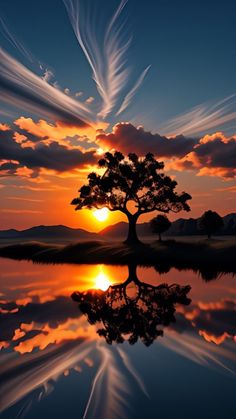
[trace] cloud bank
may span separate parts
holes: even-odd
[[[157,134],[153,134],[149,131],[145,131],[143,127],[136,127],[130,123],[117,123],[114,127],[112,132],[107,134],[103,133],[99,134],[97,137],[98,142],[103,146],[111,148],[115,148],[124,152],[124,153],[135,152],[142,155],[146,153],[151,152],[160,157],[165,157],[182,156],[191,151],[194,146],[197,142],[195,139],[185,137],[181,135],[173,138],[169,138]]]
[[[226,178],[235,178],[236,174],[236,137],[226,138],[221,132],[210,135],[207,135],[200,139],[198,143],[191,152],[178,161],[173,163],[173,168],[180,170],[197,170],[199,175],[220,176]]]
[[[44,120],[35,122],[30,118],[21,117],[14,121],[15,127],[10,127],[5,124],[0,124],[0,175],[19,175],[37,177],[42,169],[51,170],[59,173],[68,172],[95,164],[98,159],[98,150],[115,149],[119,150],[126,154],[134,152],[142,156],[151,151],[159,160],[165,160],[166,170],[189,171],[196,171],[198,176],[216,176],[226,179],[234,179],[236,174],[236,137],[227,138],[220,132],[205,136],[201,138],[195,138],[190,136],[178,135],[174,137],[168,137],[146,131],[141,127],[136,127],[130,123],[119,123],[114,126],[112,131],[107,133],[99,130],[96,137],[95,141],[85,135],[78,135],[78,129],[72,126],[61,125],[60,123],[50,124]]]
[[[227,138],[221,132],[210,135],[206,135],[200,139],[189,136],[179,135],[171,137],[164,136],[145,131],[143,127],[136,127],[130,123],[117,123],[114,127],[111,133],[99,133],[96,140],[101,147],[117,149],[125,153],[136,152],[141,155],[151,152],[158,158],[171,160],[168,164],[168,168],[179,170],[194,170],[198,172],[198,175],[207,175],[218,176],[226,178],[234,178],[236,174],[236,137]]]
[[[78,169],[97,162],[97,157],[95,156],[96,150],[91,148],[86,151],[82,146],[71,147],[68,141],[62,138],[62,145],[59,140],[56,140],[47,136],[43,136],[42,133],[30,132],[30,129],[26,130],[23,129],[15,130],[9,127],[8,129],[0,130],[0,176],[19,174],[34,177],[38,176],[41,169],[46,169],[55,171],[60,173],[70,171],[74,169]],[[59,129],[57,133],[59,135]]]

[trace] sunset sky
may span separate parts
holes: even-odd
[[[222,215],[235,211],[236,183],[236,79],[235,75],[236,59],[235,34],[236,0],[148,0],[144,2],[135,0],[42,0],[35,2],[28,0],[0,0],[0,188],[1,194],[0,229],[16,228],[22,229],[42,224],[49,225],[61,224],[96,231],[125,218],[119,213],[113,213],[103,222],[97,220],[91,211],[85,210],[76,213],[70,203],[104,151],[118,149],[124,153],[135,152],[141,156],[149,151],[166,164],[166,172],[178,181],[178,190],[192,194],[191,213],[181,213],[171,218],[200,216],[207,209],[216,210]],[[154,216],[150,214],[139,220],[144,221]]]

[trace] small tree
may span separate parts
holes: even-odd
[[[198,225],[199,229],[206,232],[208,236],[208,239],[210,239],[213,233],[222,228],[224,224],[222,219],[220,215],[216,212],[209,210],[202,215],[198,221]]]
[[[190,208],[187,202],[192,197],[185,192],[178,194],[175,190],[177,182],[160,172],[164,167],[163,162],[159,162],[155,159],[153,154],[149,153],[144,158],[139,158],[136,154],[132,153],[126,157],[121,153],[117,151],[113,153],[107,152],[104,156],[98,163],[99,168],[104,168],[104,173],[101,175],[93,172],[88,175],[88,184],[83,186],[79,190],[79,197],[72,200],[71,204],[75,206],[75,210],[86,208],[90,209],[94,208],[99,209],[106,206],[110,211],[119,211],[127,216],[129,223],[129,228],[128,237],[125,243],[134,244],[139,242],[136,231],[136,224],[140,215],[151,212],[156,211],[167,213],[170,211],[177,213],[182,210],[189,211]],[[132,213],[127,205],[132,202],[136,210]]]
[[[159,235],[159,241],[161,241],[162,240],[161,235],[163,233],[169,229],[171,225],[171,223],[167,217],[167,216],[159,214],[160,215],[158,215],[150,221],[150,226],[153,233]]]

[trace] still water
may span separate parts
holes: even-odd
[[[98,265],[44,265],[1,259],[0,328],[0,360],[1,388],[0,393],[1,419],[23,418],[32,419],[51,418],[87,418],[110,419],[114,418],[141,419],[146,417],[164,419],[233,418],[235,414],[236,369],[236,278],[229,274],[222,274],[208,281],[195,272],[171,270],[162,274],[153,268]]]

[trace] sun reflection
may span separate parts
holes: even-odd
[[[105,221],[108,217],[109,212],[108,208],[100,208],[102,209],[95,210],[93,213],[94,217],[99,221],[101,222]]]
[[[100,272],[94,279],[94,288],[99,289],[103,291],[106,291],[109,287],[111,285],[111,281],[107,275],[102,269],[103,268],[100,268]]]

